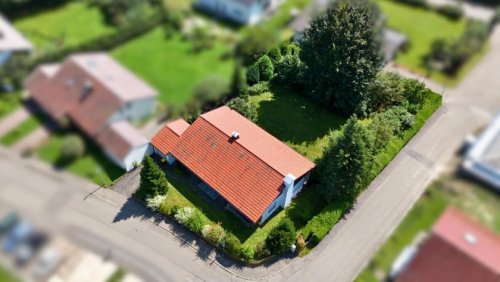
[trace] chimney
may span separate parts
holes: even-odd
[[[235,140],[239,138],[239,133],[237,131],[233,131],[231,134],[231,138]]]

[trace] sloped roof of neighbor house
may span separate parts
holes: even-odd
[[[154,147],[158,149],[161,153],[165,155],[173,150],[177,144],[179,140],[181,135],[190,125],[185,120],[181,119],[176,120],[168,123],[152,138],[151,143]]]
[[[111,124],[105,128],[102,132],[100,132],[96,139],[97,143],[110,152],[115,156],[123,160],[128,154],[133,149],[143,145],[148,144],[148,140],[134,127],[127,121],[120,121]]]
[[[500,281],[500,236],[487,229],[455,209],[449,207],[434,226],[430,237],[423,243],[414,259],[397,279],[398,282],[407,281],[411,282],[416,281],[438,281],[442,282],[453,281],[489,281],[496,282]]]
[[[214,189],[252,222],[256,223],[267,208],[282,191],[284,177],[290,173],[299,178],[314,168],[314,164],[244,117],[227,107],[221,107],[217,109],[202,115],[182,134],[172,153],[176,158]],[[233,131],[239,134],[238,138],[231,138]]]
[[[30,51],[33,49],[33,45],[12,26],[4,17],[0,15],[0,52],[5,51]]]

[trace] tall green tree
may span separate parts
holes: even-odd
[[[327,200],[340,199],[354,200],[367,184],[367,180],[372,166],[373,159],[374,137],[372,132],[365,126],[354,116],[349,119],[340,134],[331,136],[329,146],[326,150],[318,168],[319,173],[318,177],[322,188],[320,192]]]
[[[313,20],[310,27],[304,31],[304,36],[300,42],[301,51],[300,56],[305,66],[304,77],[306,89],[317,101],[336,108],[346,115],[356,112],[365,114],[368,93],[367,89],[369,84],[375,77],[382,65],[382,40],[383,22],[381,14],[376,5],[366,0],[339,0],[323,15]]]
[[[140,173],[141,178],[140,181],[140,187],[137,196],[140,198],[144,199],[147,197],[151,197],[164,194],[168,191],[168,182],[163,171],[161,170],[151,157],[148,156],[143,159],[143,166]]]

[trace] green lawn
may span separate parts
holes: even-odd
[[[37,128],[43,123],[43,117],[36,115],[32,115],[18,126],[9,132],[0,139],[0,143],[6,146],[10,146],[21,140],[22,138],[27,136]]]
[[[44,145],[39,148],[38,155],[41,159],[50,163],[59,168],[64,168],[77,175],[87,178],[97,184],[108,186],[115,180],[123,174],[123,170],[108,160],[102,151],[95,145],[86,139],[85,144],[86,150],[84,156],[74,162],[67,164],[61,162],[60,153],[61,145],[65,134],[54,134]]]
[[[289,90],[281,88],[274,88],[273,93],[269,92],[260,95],[249,97],[253,103],[257,104],[259,117],[257,123],[264,129],[279,139],[283,141],[298,152],[312,160],[321,157],[322,151],[328,140],[327,136],[330,131],[337,130],[345,123],[346,118],[336,115],[314,103],[308,98],[296,94]]]
[[[15,93],[0,93],[0,119],[6,116],[10,113],[12,112],[20,106],[21,102],[21,93],[17,92],[13,92]]]
[[[387,18],[387,25],[392,28],[406,35],[409,40],[409,47],[407,52],[400,52],[396,58],[396,62],[411,70],[426,75],[428,72],[423,63],[423,58],[430,50],[432,42],[438,38],[446,38],[451,39],[460,37],[464,31],[466,20],[453,21],[433,11],[407,5],[390,0],[377,0],[377,2]],[[453,77],[448,77],[438,72],[431,72],[431,78],[441,83],[449,85],[456,84],[458,79]]]
[[[14,275],[10,273],[6,270],[0,266],[0,281],[3,282],[15,282],[19,281]]]
[[[209,75],[217,74],[227,78],[229,80],[233,69],[234,63],[231,56],[227,59],[221,58],[232,50],[230,47],[221,43],[217,42],[212,49],[202,51],[198,53],[193,52],[191,44],[189,41],[182,40],[181,36],[177,35],[170,39],[166,39],[162,28],[157,28],[152,31],[112,51],[112,56],[127,67],[133,72],[140,76],[158,90],[160,94],[159,101],[165,105],[178,107],[182,106],[191,99],[193,90],[197,83]]]
[[[46,10],[39,13],[15,20],[14,23],[15,27],[21,31],[35,46],[44,50],[49,50],[53,48],[79,44],[96,38],[105,34],[112,33],[114,28],[105,24],[99,10],[94,7],[90,7],[83,1],[73,1],[56,8]]]
[[[393,234],[375,255],[370,263],[357,279],[358,282],[377,281],[381,281],[377,277],[377,273],[384,274],[389,271],[391,265],[403,249],[412,242],[417,235],[423,231],[429,231],[446,207],[453,206],[474,218],[486,226],[500,234],[500,197],[488,189],[477,184],[458,178],[454,175],[447,175],[433,184],[432,184],[411,210]]]

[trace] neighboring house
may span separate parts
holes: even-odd
[[[414,255],[409,257],[403,268],[392,279],[396,282],[434,281],[445,282],[464,282],[473,281],[496,282],[500,281],[500,236],[487,229],[455,209],[448,208],[433,227],[430,235],[418,246]]]
[[[295,41],[300,41],[303,36],[303,32],[309,27],[311,22],[315,16],[323,12],[327,9],[330,4],[331,0],[314,0],[314,2],[310,5],[302,12],[297,16],[293,20],[290,25],[291,29],[295,32],[293,39]],[[403,48],[407,42],[407,37],[403,34],[389,28],[385,28],[383,31],[383,49],[384,63],[388,63],[395,58],[399,50]]]
[[[26,82],[26,87],[34,101],[51,117],[57,121],[67,117],[88,137],[97,143],[111,160],[124,169],[128,171],[132,169],[135,162],[141,162],[148,147],[148,140],[129,123],[129,121],[140,121],[154,112],[156,101],[157,91],[120,65],[105,53],[89,53],[69,56],[62,64],[50,64],[42,65],[35,69]]]
[[[191,126],[183,120],[179,120],[166,124],[151,141],[153,152],[166,159],[171,163],[177,160],[201,180],[199,187],[213,199],[222,198],[227,202],[226,207],[245,220],[253,224],[262,224],[280,208],[285,208],[300,191],[308,180],[311,171],[316,165],[299,154],[277,139],[235,111],[225,106],[201,115]]]
[[[198,9],[204,11],[217,17],[223,19],[232,21],[239,24],[254,24],[259,21],[266,10],[271,4],[272,0],[198,0],[193,4]]]
[[[17,31],[4,17],[0,15],[0,68],[14,53],[31,52],[33,48],[32,44]]]
[[[477,139],[471,145],[467,152],[462,166],[465,171],[494,188],[500,191],[500,112]]]

